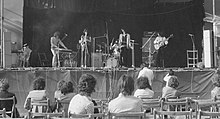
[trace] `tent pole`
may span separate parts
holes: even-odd
[[[1,0],[1,66],[3,69],[4,59],[4,46],[3,33],[4,28],[3,26],[4,14],[3,16],[4,10],[3,12],[4,8],[4,0]]]
[[[216,13],[215,8],[215,0],[211,1],[213,2],[213,20],[212,18],[213,24],[213,30],[214,44],[214,63],[215,67],[219,67],[218,60],[217,62],[217,58],[218,52],[217,54],[218,48],[217,43],[216,30],[216,24],[215,20],[216,18],[215,11]]]

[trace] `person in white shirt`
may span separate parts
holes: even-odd
[[[143,111],[143,107],[142,100],[138,98],[133,96],[132,93],[134,90],[134,81],[132,77],[125,74],[121,76],[118,82],[118,86],[120,93],[117,98],[114,99],[109,102],[108,108],[109,112],[113,113],[117,113],[134,112],[139,112]]]
[[[154,94],[154,90],[153,92],[152,89],[148,81],[148,78],[146,77],[141,77],[139,78],[138,78],[136,82],[138,89],[135,91],[134,96],[140,98],[153,98]]]
[[[149,82],[150,86],[152,86],[152,83],[154,78],[154,74],[153,70],[152,70],[147,67],[146,68],[146,63],[143,63],[141,66],[142,69],[139,71],[137,79],[141,77],[147,77]]]
[[[78,88],[79,92],[79,94],[77,94],[71,99],[68,110],[68,113],[73,114],[93,114],[94,112],[94,103],[92,101],[91,95],[94,91],[95,93],[96,80],[92,75],[88,74],[83,74],[79,80]]]

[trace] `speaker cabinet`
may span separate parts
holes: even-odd
[[[103,67],[102,57],[102,53],[92,53],[91,55],[92,63],[92,67]]]

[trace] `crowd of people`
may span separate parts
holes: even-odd
[[[72,114],[88,114],[97,113],[100,111],[94,107],[98,104],[91,96],[94,91],[97,83],[96,79],[93,75],[89,74],[84,74],[80,77],[77,88],[77,94],[71,81],[63,80],[58,81],[57,85],[57,89],[54,93],[54,97],[57,103],[51,103],[50,108],[50,112],[53,112],[63,110],[65,111],[65,115]],[[131,76],[127,74],[123,74],[119,79],[117,84],[118,84],[119,93],[117,97],[109,100],[107,108],[108,111],[113,113],[134,112],[139,112],[144,111],[143,106],[143,99],[155,98],[153,89],[152,88],[152,83],[154,75],[153,74],[154,72],[146,67],[142,67],[142,69],[138,73],[138,75],[136,79]],[[45,108],[39,109],[35,109],[37,108],[31,106],[31,102],[38,100],[45,100],[49,98],[49,94],[45,89],[46,83],[45,78],[39,77],[34,80],[33,85],[33,90],[29,92],[28,96],[27,96],[24,104],[24,108],[33,112],[46,112]],[[163,88],[161,98],[181,98],[181,93],[178,89],[179,84],[178,77],[174,75],[174,71],[170,70],[164,77],[164,81],[166,84]],[[0,81],[0,98],[6,98],[15,96],[15,100],[16,98],[15,94],[8,92],[9,84],[8,79],[2,78]],[[214,98],[220,94],[220,73],[216,72],[212,80],[213,84],[215,87],[211,92],[211,97]],[[6,108],[6,110],[11,110],[11,106],[12,102],[5,103],[0,103],[0,109]],[[16,110],[14,113],[14,117],[20,117],[19,113],[16,108]],[[62,102],[68,102],[67,105],[62,105]],[[16,100],[15,104],[18,102]]]

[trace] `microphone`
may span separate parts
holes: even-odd
[[[69,35],[65,33],[65,36],[67,36]]]
[[[195,36],[192,34],[187,34],[190,36]]]

